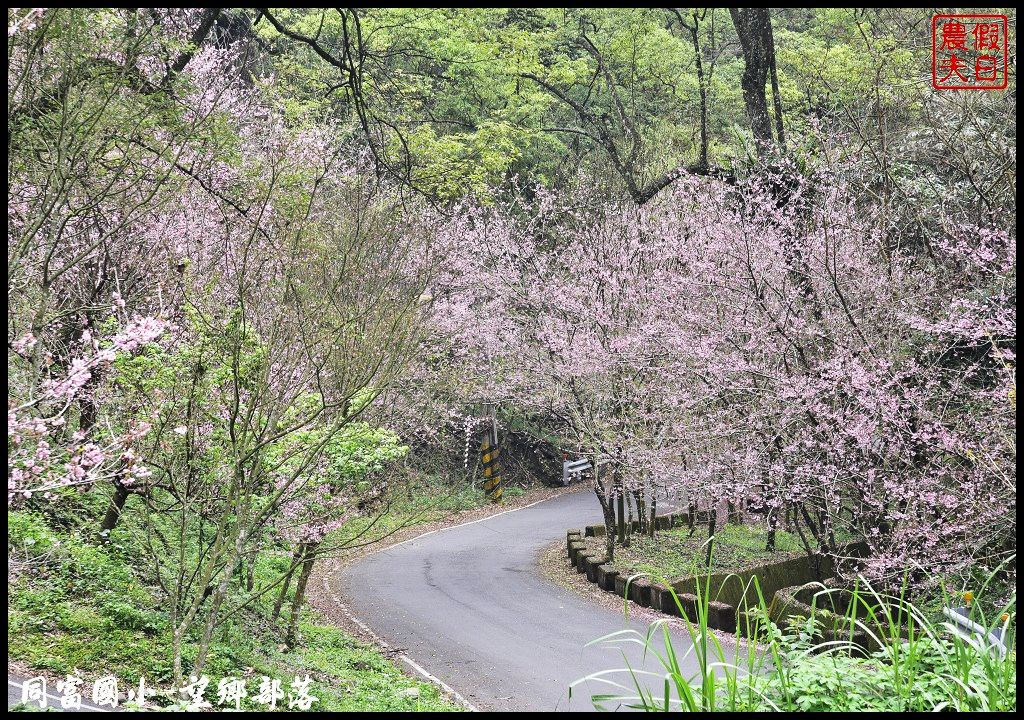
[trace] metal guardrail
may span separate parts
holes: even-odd
[[[1004,628],[995,628],[991,631],[970,619],[970,609],[966,607],[953,608],[943,607],[943,613],[950,622],[946,624],[955,633],[963,639],[979,643],[987,650],[996,650],[1002,659],[1006,656],[1008,649],[1004,643]]]
[[[589,459],[583,458],[575,460],[567,460],[563,461],[562,481],[562,485],[566,486],[573,480],[578,478],[583,472],[593,469],[593,464]],[[599,461],[599,466],[603,468],[611,461],[607,459]]]

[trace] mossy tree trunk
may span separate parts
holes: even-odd
[[[620,483],[616,482],[616,494],[617,516],[617,526],[618,541],[620,545],[624,545],[626,538],[626,528],[625,496]]]
[[[275,620],[279,617],[296,569],[301,564],[302,546],[300,543],[293,552],[289,568],[281,585],[274,607],[271,619]]]
[[[118,522],[124,506],[130,493],[129,489],[119,481],[115,480],[114,484],[115,488],[107,510],[100,526],[101,531],[109,532],[115,528]]]
[[[609,502],[603,502],[602,507],[605,529],[605,550],[606,562],[611,562],[614,560],[615,538],[615,528],[616,522],[614,506]]]
[[[303,546],[303,560],[299,577],[297,582],[295,594],[291,607],[291,612],[285,642],[288,648],[294,648],[298,638],[298,621],[308,582],[314,563],[319,543],[310,543]]]
[[[636,508],[639,524],[639,529],[642,534],[647,531],[647,522],[646,505],[643,490],[633,490],[633,497]]]
[[[609,485],[607,474],[602,477],[600,461],[600,453],[595,452],[593,466],[593,472],[594,490],[601,506],[605,531],[606,563],[614,560],[614,550],[616,534],[616,477],[614,472]]]

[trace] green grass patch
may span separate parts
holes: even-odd
[[[871,653],[851,642],[821,641],[816,617],[798,617],[780,628],[768,620],[768,608],[763,598],[748,614],[748,623],[737,629],[736,642],[725,647],[709,629],[707,583],[696,595],[696,622],[684,620],[690,643],[680,644],[661,620],[643,632],[628,629],[592,641],[616,653],[622,646],[639,644],[664,670],[664,685],[647,687],[631,667],[613,667],[574,682],[570,692],[584,690],[581,684],[599,677],[613,689],[590,696],[596,709],[615,709],[624,705],[649,711],[678,710],[693,712],[875,712],[1010,711],[1016,710],[1015,595],[992,617],[976,609],[971,619],[985,629],[1002,628],[1008,652],[1003,653],[972,638],[968,640],[950,632],[944,622],[930,620],[922,609],[902,598],[878,593],[865,583],[853,591],[855,599],[843,620],[852,630],[889,629],[880,634],[881,648]],[[683,653],[694,653],[703,659],[693,671],[680,659]],[[902,619],[913,618],[905,634],[898,631]],[[758,638],[759,645],[746,641],[750,637]]]
[[[654,578],[673,579],[707,573],[706,560],[708,536],[706,527],[697,527],[691,537],[687,527],[677,527],[670,530],[658,531],[653,538],[635,533],[628,547],[616,546],[613,566],[624,574],[648,574]],[[713,573],[726,572],[761,562],[776,560],[802,553],[803,549],[798,536],[780,529],[776,531],[776,551],[765,552],[768,533],[766,527],[755,525],[734,525],[728,524],[716,531],[712,562]],[[588,547],[599,551],[604,549],[604,538],[587,538]]]
[[[491,502],[481,487],[466,483],[453,487],[435,476],[420,476],[409,480],[408,484],[397,487],[381,505],[386,507],[386,513],[381,514],[382,506],[364,516],[353,519],[331,535],[328,540],[338,546],[347,543],[362,544],[379,539],[406,527],[429,523],[448,518],[455,514],[487,505]],[[510,499],[522,496],[527,491],[519,486],[505,487],[504,498]]]

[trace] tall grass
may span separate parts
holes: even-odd
[[[970,605],[970,619],[986,631],[1002,629],[1006,652],[975,636],[961,637],[950,622],[928,615],[903,596],[885,595],[860,577],[846,598],[844,614],[819,609],[819,605],[837,606],[829,596],[841,591],[818,584],[810,615],[793,619],[780,628],[771,621],[770,609],[755,576],[747,586],[748,607],[738,608],[736,636],[725,646],[707,624],[711,582],[698,583],[695,619],[687,617],[679,597],[672,593],[691,642],[682,644],[671,633],[668,619],[656,621],[644,632],[625,629],[590,642],[623,650],[625,666],[595,673],[576,681],[570,691],[584,683],[596,683],[609,689],[589,698],[598,710],[610,705],[650,711],[937,711],[1008,711],[1016,708],[1015,591],[1008,602],[987,613],[982,598],[987,581]],[[639,645],[646,664],[651,657],[656,671],[639,669],[630,665],[624,651],[629,645]]]

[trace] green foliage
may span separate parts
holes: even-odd
[[[58,541],[56,536],[49,528],[40,514],[28,511],[14,512],[8,512],[8,540],[9,546],[35,554],[51,549]]]
[[[144,672],[153,679],[152,661],[166,656],[166,615],[115,547],[92,542],[78,534],[70,534],[48,526],[39,514],[28,511],[8,513],[9,526],[16,529],[9,537],[9,559],[16,576],[9,586],[9,654],[36,667],[60,673],[70,672],[77,668],[92,672],[123,671],[129,676]],[[51,541],[30,543],[25,541],[42,536],[49,537]]]
[[[322,444],[323,464],[309,480],[315,485],[327,483],[341,487],[365,486],[372,475],[383,472],[390,464],[404,457],[408,452],[408,446],[402,445],[396,433],[385,428],[375,427],[365,422],[349,422],[341,427],[329,426],[293,433],[286,444],[280,443],[273,446],[268,454],[268,462],[273,465],[280,465],[283,472],[293,471],[292,465],[299,461],[289,457],[291,445],[310,446]]]
[[[747,712],[778,711],[791,712],[924,711],[1011,711],[1016,709],[1015,596],[993,620],[978,612],[971,617],[984,628],[1003,627],[1008,650],[1005,655],[978,642],[950,633],[944,624],[932,621],[915,606],[899,598],[880,595],[869,587],[855,588],[846,621],[853,627],[869,632],[878,627],[876,620],[884,618],[892,629],[890,635],[881,637],[881,650],[868,654],[851,642],[818,643],[819,631],[814,618],[799,618],[780,628],[769,621],[768,604],[754,581],[758,600],[743,613],[747,619],[736,632],[737,651],[726,650],[708,627],[708,583],[697,589],[697,622],[684,620],[692,644],[681,657],[665,621],[655,622],[646,633],[624,631],[595,640],[592,644],[638,643],[665,669],[664,687],[648,688],[641,682],[642,675],[629,666],[599,674],[604,677],[622,673],[634,687],[637,695],[605,694],[592,696],[596,708],[612,702],[650,711],[666,710]],[[691,654],[696,657],[698,670],[690,677],[682,670]],[[896,618],[903,618],[903,637],[899,633]],[[573,687],[598,676],[594,675],[574,682]],[[661,639],[664,650],[654,643]]]
[[[752,684],[770,703],[802,712],[836,712],[880,711],[885,712],[932,711],[949,706],[968,710],[1010,709],[1015,707],[1015,683],[1006,684],[1002,673],[1015,673],[1015,655],[1004,661],[932,630],[940,628],[926,625],[923,632],[912,633],[910,640],[893,642],[866,657],[835,650],[825,650],[815,643],[818,633],[814,618],[803,618],[780,631],[768,625],[770,642],[784,671],[766,674]],[[761,709],[764,703],[759,701],[747,709]]]
[[[490,502],[482,488],[465,485],[453,487],[442,478],[435,476],[409,476],[404,486],[394,486],[389,494],[381,502],[387,505],[388,512],[381,516],[364,516],[355,518],[328,537],[331,541],[340,545],[356,542],[362,543],[377,538],[383,538],[401,529],[450,517],[454,514],[486,505]],[[509,488],[506,492],[506,497],[516,497],[515,490]]]
[[[448,711],[456,709],[441,694],[436,686],[416,681],[404,675],[378,652],[355,640],[335,628],[305,624],[301,627],[306,643],[296,654],[296,658],[306,667],[328,680],[320,686],[331,696],[330,703],[333,709],[344,711],[387,711],[391,712],[414,711]]]
[[[384,428],[376,428],[363,421],[346,425],[325,447],[328,464],[328,473],[352,482],[362,481],[372,474],[382,472],[388,464],[404,457],[408,451],[408,446],[401,445],[397,434]]]
[[[658,8],[377,8],[358,11],[361,34],[360,121],[348,76],[305,44],[286,40],[267,22],[256,29],[275,49],[273,91],[296,126],[329,117],[349,122],[343,134],[377,143],[380,159],[405,181],[432,198],[450,200],[469,195],[486,201],[509,180],[550,185],[571,184],[582,171],[622,195],[621,180],[607,152],[608,142],[618,146],[620,161],[636,152],[636,173],[641,181],[695,161],[699,155],[700,93],[692,36],[670,9]],[[894,149],[903,144],[932,147],[953,129],[935,133],[946,122],[927,83],[917,81],[930,67],[929,9],[789,8],[772,11],[782,120],[789,148],[819,144],[822,129],[862,141],[832,150],[859,163],[865,150],[873,155],[875,182],[897,182],[900,187],[921,186],[910,195],[923,196],[950,185],[934,156],[920,157]],[[709,162],[725,168],[743,167],[754,155],[740,81],[745,65],[728,9],[679,8],[683,21],[696,28],[708,99]],[[318,9],[273,11],[287,29],[317,37],[320,47],[337,58],[353,51],[354,15]],[[989,98],[971,98],[979,107],[968,122],[955,113],[956,135],[970,134],[973,121],[1005,116]],[[1006,130],[989,123],[984,136],[1005,138]],[[573,103],[583,108],[590,119],[584,122]]]

